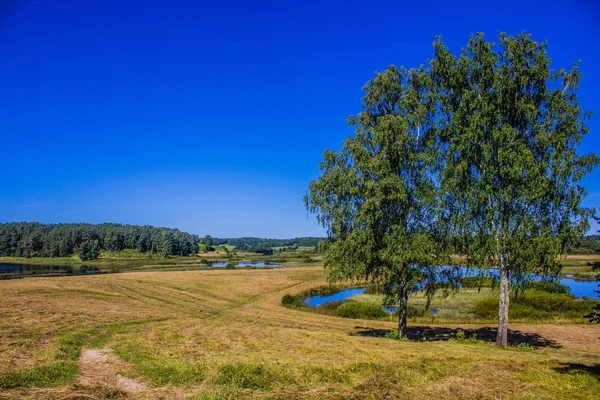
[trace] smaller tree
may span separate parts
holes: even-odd
[[[407,306],[409,294],[420,288],[430,297],[439,286],[438,278],[444,273],[437,267],[446,261],[443,240],[438,240],[439,210],[437,167],[438,151],[434,123],[435,104],[429,94],[428,86],[430,82],[427,72],[421,69],[408,71],[393,66],[379,74],[365,86],[364,111],[349,121],[356,133],[345,141],[340,152],[326,151],[321,165],[321,175],[311,183],[305,201],[308,210],[316,214],[319,222],[327,229],[328,237],[319,246],[324,258],[329,280],[333,282],[351,279],[372,281],[384,290],[387,305],[398,304],[398,337],[405,337],[407,325]]]
[[[86,261],[91,260],[98,259],[100,255],[100,246],[97,240],[92,240],[94,241],[89,241],[83,242],[79,248],[78,253],[79,256],[82,261]]]

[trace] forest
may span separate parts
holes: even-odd
[[[238,250],[261,253],[272,252],[273,247],[289,247],[298,246],[315,247],[322,238],[312,237],[305,237],[290,239],[268,239],[252,237],[234,238],[212,238],[208,235],[202,239],[197,235],[170,228],[109,223],[97,224],[75,223],[46,224],[32,222],[0,223],[0,257],[69,257],[76,254],[84,261],[98,258],[101,251],[116,252],[127,249],[135,249],[142,253],[150,252],[166,256],[187,256],[199,253],[199,243],[205,243],[208,237],[211,241],[210,245],[226,245],[235,246]]]
[[[82,260],[97,259],[101,251],[120,251],[126,249],[136,249],[142,252],[151,252],[160,254],[164,256],[175,255],[189,255],[198,252],[199,236],[174,229],[149,226],[125,225],[112,223],[94,224],[76,223],[62,224],[47,224],[26,222],[0,224],[0,256],[15,257],[68,257],[78,253]]]
[[[215,245],[229,245],[234,246],[239,250],[254,252],[263,252],[260,250],[271,249],[277,247],[291,247],[295,246],[314,247],[318,245],[319,241],[323,240],[323,238],[317,237],[301,237],[290,239],[272,239],[253,237],[243,237],[239,238],[216,238],[212,240]]]

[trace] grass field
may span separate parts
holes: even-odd
[[[395,322],[356,320],[299,311],[281,306],[281,298],[325,283],[322,267],[269,270],[146,272],[74,277],[43,278],[0,281],[0,399],[101,399],[105,398],[166,399],[481,399],[597,399],[600,392],[600,327],[586,324],[511,324],[512,347],[505,349],[493,347],[493,324],[431,325],[422,320],[411,320],[409,341],[396,341],[384,337]],[[468,340],[475,334],[479,340]]]

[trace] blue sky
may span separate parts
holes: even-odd
[[[85,222],[115,222],[164,226],[216,236],[288,237],[325,234],[304,208],[302,201],[308,182],[318,174],[318,163],[325,148],[337,149],[351,131],[345,120],[361,110],[362,84],[390,64],[416,67],[432,56],[431,42],[439,34],[455,53],[465,45],[471,33],[483,31],[489,39],[497,39],[497,31],[531,33],[536,40],[547,40],[554,67],[568,67],[579,59],[584,76],[579,94],[583,108],[597,111],[582,150],[600,152],[600,2],[590,1],[414,2],[403,1],[357,2],[305,1],[301,2],[109,1],[38,1],[0,0],[0,217],[0,221]],[[600,169],[584,181],[590,194],[585,205],[600,207]]]

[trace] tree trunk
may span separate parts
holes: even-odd
[[[403,283],[400,292],[400,296],[398,308],[399,312],[398,313],[399,320],[398,321],[398,336],[400,339],[406,337],[407,331],[407,312],[408,290]]]
[[[497,337],[495,345],[505,347],[508,345],[508,322],[509,300],[509,276],[507,267],[504,262],[504,257],[501,256],[499,269],[500,271],[500,287],[499,318]]]

